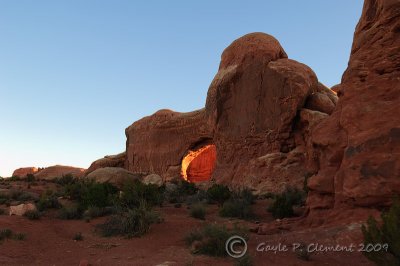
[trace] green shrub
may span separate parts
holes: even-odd
[[[5,203],[10,202],[10,196],[4,193],[0,193],[0,204],[7,204]]]
[[[15,240],[17,240],[21,241],[26,239],[26,234],[22,233],[16,233],[11,237]]]
[[[163,194],[163,187],[159,187],[154,184],[149,184],[147,185],[137,180],[132,181],[130,180],[124,184],[122,191],[122,195],[121,195],[119,200],[119,204],[126,208],[134,208],[139,207],[142,201],[145,201],[146,205],[150,206],[161,205],[164,199]]]
[[[30,210],[26,212],[25,212],[24,216],[28,218],[30,220],[36,220],[40,219],[40,215],[41,216],[39,211],[35,210]]]
[[[61,208],[61,204],[59,202],[57,197],[55,193],[50,190],[47,191],[41,194],[40,198],[36,205],[39,211],[43,211],[47,209],[57,209]]]
[[[204,205],[200,204],[194,204],[196,205],[192,205],[190,209],[190,216],[197,219],[205,220],[206,210]]]
[[[287,217],[292,217],[294,216],[293,205],[290,201],[290,200],[285,197],[285,195],[277,195],[273,203],[268,209],[269,212],[271,212],[274,218],[279,219]]]
[[[186,203],[189,205],[195,204],[206,203],[208,202],[208,199],[207,192],[203,190],[198,190],[194,195],[190,195],[186,197]]]
[[[192,183],[186,182],[188,181],[181,179],[183,180],[178,180],[172,183],[176,186],[174,189],[165,189],[165,193],[164,194],[165,198],[168,202],[173,204],[178,203],[182,203],[193,197],[196,197],[196,193],[199,191],[197,187]]]
[[[219,212],[220,216],[225,217],[230,217],[242,219],[246,219],[244,220],[255,218],[255,216],[251,207],[251,206],[246,200],[242,199],[231,199],[223,203],[222,207]]]
[[[381,214],[382,222],[381,226],[373,217],[368,218],[367,225],[362,225],[362,230],[364,237],[364,243],[366,250],[369,246],[382,245],[388,245],[383,247],[378,251],[371,250],[373,251],[363,253],[368,259],[374,262],[378,265],[396,266],[400,265],[400,203],[397,199],[388,211]]]
[[[0,241],[1,241],[5,239],[24,240],[26,237],[26,235],[22,233],[15,233],[10,229],[1,229],[0,232]]]
[[[11,238],[13,234],[12,230],[10,229],[1,229],[0,232],[0,240],[7,239]]]
[[[230,217],[242,219],[246,219],[244,220],[255,218],[255,216],[251,206],[255,202],[255,198],[251,191],[246,188],[238,193],[232,193],[231,198],[224,202],[219,212],[220,216],[225,217]]]
[[[85,209],[91,206],[100,208],[113,205],[114,202],[117,196],[118,189],[113,185],[109,183],[98,183],[91,180],[74,180],[72,176],[64,176],[58,180],[59,183],[64,185],[64,194],[72,200],[75,200]]]
[[[15,181],[19,181],[20,179],[20,177],[18,176],[13,176],[9,178],[6,180],[14,182]]]
[[[64,175],[61,177],[56,179],[55,182],[60,185],[63,186],[69,185],[74,183],[75,181],[74,177],[70,174],[66,174],[68,175]]]
[[[225,246],[226,242],[230,237],[234,235],[238,235],[243,237],[247,239],[246,229],[242,228],[235,225],[233,229],[228,229],[224,226],[219,225],[215,224],[208,224],[203,227],[190,232],[190,234],[186,236],[185,240],[188,246],[195,244],[195,247],[192,246],[192,252],[196,254],[202,254],[206,255],[222,257],[227,256]]]
[[[84,217],[87,218],[91,219],[108,215],[118,212],[117,211],[115,207],[103,207],[91,206],[83,213]]]
[[[64,195],[66,196],[72,200],[82,201],[82,196],[86,193],[87,187],[93,182],[86,180],[79,180],[79,181],[68,183],[67,180],[65,184],[64,182]],[[64,181],[58,181],[62,183]]]
[[[9,198],[13,200],[24,202],[27,201],[32,200],[34,199],[30,193],[15,189],[11,189],[9,193]]]
[[[150,209],[144,201],[139,204],[138,208],[129,209],[125,212],[114,215],[107,219],[105,223],[96,225],[97,230],[102,234],[100,235],[107,237],[114,236],[139,237],[147,233],[151,225],[152,224],[158,222],[160,219],[159,215]]]
[[[194,183],[187,182],[186,180],[180,180],[177,185],[178,185],[177,191],[178,190],[180,194],[185,195],[194,195],[198,190]]]
[[[207,191],[207,195],[210,202],[215,202],[219,204],[220,206],[227,200],[231,197],[231,193],[228,187],[220,184],[213,184]]]
[[[79,206],[74,206],[70,207],[63,207],[60,209],[58,217],[61,219],[68,220],[79,219],[82,217],[83,211]]]
[[[82,241],[83,240],[83,236],[81,232],[77,233],[76,233],[73,238],[73,240],[78,241]]]
[[[26,178],[24,179],[28,182],[34,182],[35,180],[35,176],[32,174],[27,174]]]
[[[287,188],[283,193],[275,195],[273,204],[268,208],[269,213],[270,212],[271,212],[274,218],[280,218],[278,219],[289,217],[293,217],[294,215],[293,206],[297,205],[301,205],[304,204],[305,197],[305,193],[295,188]]]
[[[295,188],[288,187],[284,192],[285,195],[288,200],[294,205],[300,206],[304,204],[306,196],[305,192]]]
[[[89,206],[102,207],[104,207],[112,205],[112,201],[118,190],[116,187],[109,183],[91,183],[87,188],[85,192],[81,197],[82,198],[81,203],[85,209]]]
[[[31,194],[27,192],[22,192],[19,197],[18,200],[22,202],[24,202],[37,199],[38,198],[33,197],[32,194]]]
[[[241,199],[248,203],[249,204],[254,204],[255,202],[256,197],[253,194],[250,189],[244,188],[246,189],[241,190],[239,194],[236,197]]]

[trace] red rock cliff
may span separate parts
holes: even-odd
[[[338,105],[331,116],[318,125],[312,134],[312,142],[316,148],[317,162],[319,169],[318,173],[309,180],[310,193],[308,199],[308,204],[311,209],[320,209],[344,206],[374,206],[388,204],[395,194],[400,194],[400,44],[400,0],[365,0],[362,15],[356,28],[348,67],[343,75],[341,84],[337,87],[340,98]]]

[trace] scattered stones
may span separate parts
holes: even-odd
[[[9,214],[10,216],[12,215],[23,216],[26,212],[31,211],[35,211],[37,210],[35,204],[31,203],[25,203],[27,204],[22,204],[14,206],[10,206],[9,210]]]
[[[146,176],[142,179],[142,182],[145,184],[153,184],[158,186],[162,186],[163,185],[163,181],[161,177],[159,175],[155,174],[151,174]]]

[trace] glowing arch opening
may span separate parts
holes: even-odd
[[[190,150],[187,155],[183,158],[182,163],[181,170],[181,174],[184,179],[189,182],[198,182],[207,181],[210,179],[215,167],[216,157],[216,149],[215,145],[211,144],[210,145],[206,145],[194,150]]]

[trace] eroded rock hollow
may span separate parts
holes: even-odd
[[[210,180],[214,170],[216,161],[216,146],[212,144],[209,144],[202,147],[195,149],[189,151],[187,155],[183,158],[182,163],[182,167],[181,171],[182,177],[186,180],[190,182],[195,182],[208,181]]]

